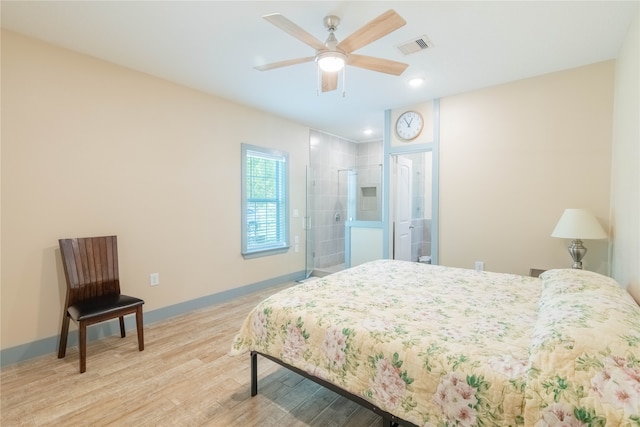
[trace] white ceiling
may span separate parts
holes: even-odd
[[[634,15],[638,13],[638,1],[604,1],[468,1],[251,1],[1,1],[2,27],[108,61],[282,116],[311,127],[356,141],[381,139],[384,110],[412,105],[432,99],[542,74],[615,58]],[[342,81],[336,91],[318,94],[316,64],[308,63],[262,72],[253,69],[256,65],[313,55],[313,49],[262,19],[262,15],[279,12],[324,42],[327,36],[323,23],[324,15],[335,14],[343,20],[335,34],[339,41],[390,8],[395,10],[408,22],[405,26],[355,52],[408,63],[408,69],[398,77],[352,67],[346,70],[346,96],[342,97]],[[398,51],[396,46],[421,35],[427,35],[435,47],[407,56]],[[417,90],[409,88],[406,81],[413,76],[425,77],[427,83]],[[374,129],[372,137],[362,134],[365,127]]]

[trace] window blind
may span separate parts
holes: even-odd
[[[276,151],[259,149],[255,148],[246,148],[244,159],[244,197],[245,218],[243,230],[243,242],[247,242],[242,252],[251,253],[280,249],[288,247],[287,234],[287,155]]]

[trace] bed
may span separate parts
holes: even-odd
[[[378,260],[280,291],[257,305],[249,314],[232,344],[231,355],[251,354],[253,395],[257,394],[257,355],[269,358],[381,414],[385,425],[422,426],[581,426],[640,426],[640,308],[626,291],[610,278],[583,270],[548,270],[538,278],[391,260]]]

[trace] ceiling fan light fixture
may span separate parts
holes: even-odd
[[[346,55],[340,52],[334,51],[329,51],[327,52],[322,52],[316,56],[316,61],[320,69],[325,72],[335,72],[340,71],[344,67],[346,60]]]

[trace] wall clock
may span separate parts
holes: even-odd
[[[399,138],[407,141],[415,139],[422,132],[424,125],[424,121],[422,115],[415,111],[406,111],[399,116],[396,123],[396,132]]]

